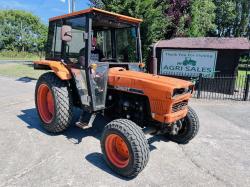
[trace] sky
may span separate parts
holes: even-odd
[[[42,22],[47,24],[48,23],[48,19],[55,16],[62,15],[68,13],[68,0],[0,0],[0,10],[7,9],[12,9],[25,10],[31,12],[36,15],[39,16]],[[89,7],[89,1],[87,0],[75,0],[76,4],[76,10],[80,10],[85,9]]]

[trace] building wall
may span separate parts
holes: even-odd
[[[237,67],[239,63],[240,56],[240,52],[236,50],[222,50],[218,51],[218,52],[216,68],[216,71],[220,71],[217,73],[220,75],[237,75]]]

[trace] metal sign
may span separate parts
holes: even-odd
[[[190,76],[197,76],[200,74],[202,74],[207,77],[212,77],[214,76],[217,58],[217,51],[209,51],[187,50],[179,50],[163,49],[162,52],[161,57],[160,74],[163,75],[169,75]]]

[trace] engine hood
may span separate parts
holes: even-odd
[[[122,68],[110,68],[108,77],[109,77],[108,83],[110,88],[135,94],[139,94],[143,95],[147,97],[150,104],[151,113],[155,114],[155,118],[159,121],[165,121],[164,114],[171,113],[172,107],[175,103],[178,103],[184,101],[186,102],[192,95],[192,91],[193,87],[191,82],[169,77],[155,75],[139,72],[134,71],[126,70]]]
[[[183,80],[174,78],[150,74],[141,72],[126,70],[122,68],[111,68],[109,71],[109,83],[112,85],[119,84],[119,82],[123,84],[129,84],[126,86],[139,87],[137,86],[142,87],[139,85],[143,84],[144,88],[150,86],[156,87],[157,89],[155,90],[159,90],[165,89],[163,90],[171,92],[175,89],[182,88],[187,88],[192,85],[192,83],[188,81]],[[130,85],[134,83],[134,86]]]

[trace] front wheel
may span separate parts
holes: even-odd
[[[105,127],[102,135],[101,142],[101,146],[104,158],[111,169],[117,173],[122,176],[131,178],[137,176],[145,167],[149,159],[149,148],[147,140],[141,128],[131,121],[126,119],[119,119],[111,122]]]
[[[190,107],[188,108],[188,112],[185,118],[180,121],[181,125],[181,127],[177,135],[173,135],[167,134],[166,135],[167,138],[177,143],[182,144],[186,144],[196,136],[198,132],[199,128],[199,120],[197,115],[195,111]]]
[[[72,101],[71,93],[68,86],[66,82],[61,80],[52,72],[48,72],[40,76],[36,84],[35,99],[37,111],[42,123],[42,127],[48,131],[54,133],[58,133],[63,131],[69,127],[72,119],[73,102]]]

